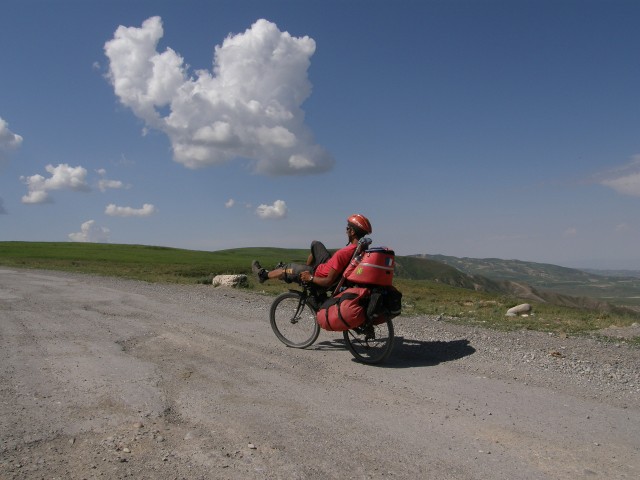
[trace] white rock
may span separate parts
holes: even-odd
[[[518,315],[527,314],[531,312],[532,308],[530,304],[526,303],[525,304],[521,304],[513,307],[508,310],[506,314],[506,316],[514,316]]]
[[[247,276],[243,274],[238,274],[236,275],[218,275],[213,278],[212,283],[213,286],[219,286],[238,287],[247,286],[248,284]]]

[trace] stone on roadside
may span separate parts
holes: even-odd
[[[218,275],[213,278],[212,283],[213,287],[222,286],[233,287],[235,288],[248,286],[247,276],[243,274],[237,274],[235,275]]]
[[[506,316],[512,317],[515,316],[528,314],[531,312],[532,308],[530,304],[526,303],[525,303],[513,307],[507,310]]]

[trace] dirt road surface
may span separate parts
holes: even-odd
[[[379,368],[356,363],[341,341],[341,335],[323,332],[314,346],[303,351],[285,347],[272,335],[267,316],[271,298],[256,293],[206,286],[171,286],[63,273],[0,268],[0,479],[90,479],[94,478],[199,479],[635,479],[640,478],[640,350],[621,341],[602,342],[591,338],[572,338],[533,332],[502,333],[453,324],[426,317],[396,319],[398,342],[389,362]]]

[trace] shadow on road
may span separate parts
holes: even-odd
[[[387,361],[380,365],[381,367],[392,368],[403,368],[425,366],[433,366],[445,362],[456,360],[473,354],[476,350],[470,345],[469,340],[464,339],[449,341],[425,341],[409,340],[402,337],[395,337],[395,344],[390,356]]]
[[[476,350],[470,345],[469,340],[464,339],[449,341],[425,341],[409,340],[402,337],[396,337],[393,350],[389,358],[378,367],[387,368],[403,368],[427,366],[433,366],[445,362],[456,360],[473,354]],[[347,348],[343,339],[335,339],[337,340],[320,342],[313,346],[312,349],[325,350],[345,349]]]

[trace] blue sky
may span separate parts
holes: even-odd
[[[344,245],[346,216],[355,212],[367,215],[373,224],[373,244],[390,246],[403,255],[422,253],[516,259],[580,267],[640,269],[640,1],[389,1],[241,1],[66,1],[4,0],[0,26],[0,240],[102,242],[158,245],[203,250],[251,246],[307,247],[311,239],[323,240],[331,249]]]

